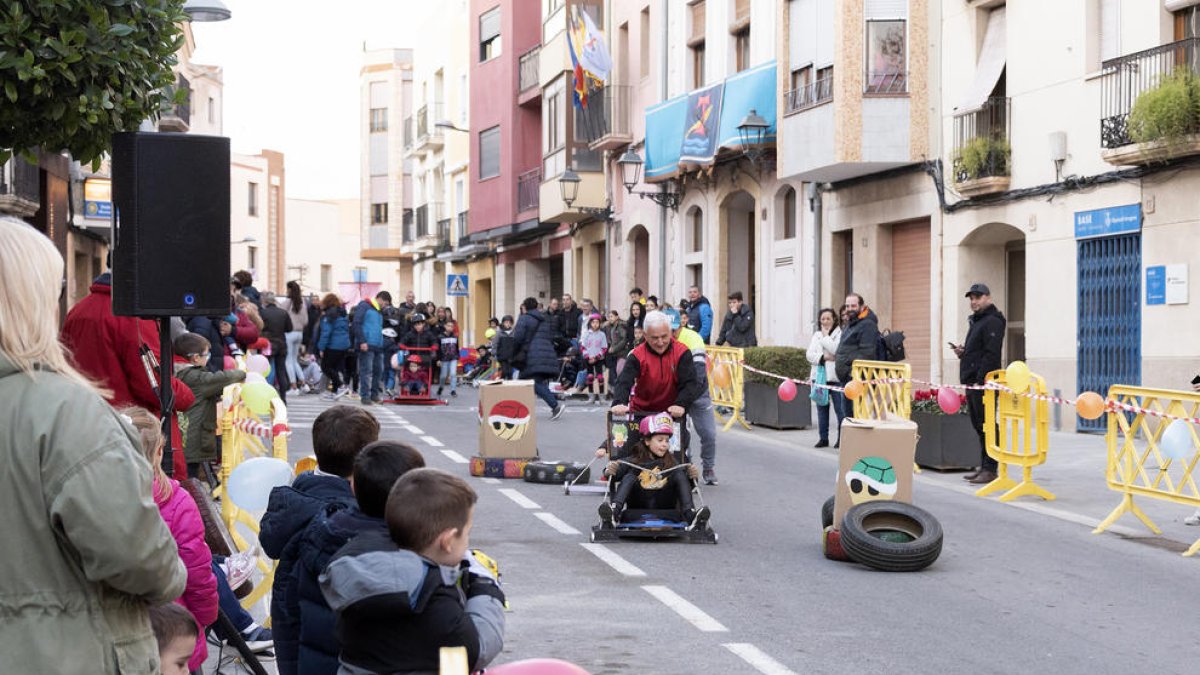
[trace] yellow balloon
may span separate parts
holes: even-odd
[[[250,411],[256,415],[268,415],[271,411],[271,401],[278,397],[278,393],[273,386],[264,382],[251,382],[242,386],[241,397]]]
[[[731,382],[731,376],[727,365],[723,364],[719,364],[712,370],[712,382],[719,388],[726,388],[730,386]]]
[[[850,400],[855,400],[861,396],[864,390],[864,386],[862,382],[858,380],[852,380],[845,385],[844,392],[845,397]]]
[[[1015,361],[1010,363],[1006,370],[1005,384],[1015,393],[1024,393],[1028,388],[1031,381],[1031,373],[1027,365],[1022,361]]]
[[[1099,394],[1095,392],[1088,391],[1081,394],[1076,401],[1076,405],[1079,416],[1085,419],[1092,420],[1099,418],[1105,412],[1105,401]]]

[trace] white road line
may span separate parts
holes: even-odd
[[[526,509],[534,510],[542,508],[538,504],[527,497],[515,489],[508,488],[504,488],[497,491],[502,494],[518,505]]]
[[[431,436],[425,435],[420,438],[427,444],[434,447],[442,447],[445,445],[437,439]]]
[[[642,577],[647,576],[645,572],[606,547],[602,544],[588,543],[581,542],[580,545],[622,575],[632,577]]]
[[[665,586],[655,585],[645,585],[643,589],[703,632],[728,632],[727,628],[715,619],[704,612],[698,607],[683,598]]]
[[[439,452],[456,463],[463,464],[469,463],[469,460],[454,450],[443,449]]]
[[[578,530],[552,514],[545,512],[538,512],[533,515],[560,533],[568,535],[577,535],[581,534]]]
[[[486,484],[500,484],[503,482],[499,479],[490,477],[483,477],[479,479]]]
[[[409,432],[418,435],[422,435],[425,433],[421,429],[413,425],[409,424],[406,427]]]
[[[789,669],[772,658],[752,644],[748,643],[725,643],[721,645],[765,675],[796,675],[794,671]]]

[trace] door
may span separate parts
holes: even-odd
[[[560,298],[564,292],[564,262],[562,253],[550,256],[549,263],[550,296],[546,299],[545,303],[548,308],[549,305],[549,298]]]
[[[930,224],[927,219],[915,222],[893,225],[892,230],[892,313],[890,325],[881,325],[880,329],[888,328],[904,332],[906,360],[911,365],[913,378],[928,381],[930,377],[931,303]]]
[[[1140,385],[1141,283],[1140,233],[1119,236],[1082,240],[1077,245],[1078,292],[1077,315],[1077,387],[1079,392],[1094,391],[1104,397],[1112,384]],[[1100,433],[1106,430],[1106,418],[1102,416],[1094,421],[1077,418],[1077,430]]]

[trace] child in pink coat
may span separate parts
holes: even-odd
[[[164,520],[176,541],[180,557],[187,569],[187,583],[183,594],[177,602],[191,612],[200,627],[194,651],[188,663],[189,671],[198,671],[208,655],[203,628],[215,622],[218,614],[217,580],[212,570],[212,555],[205,541],[205,528],[197,507],[189,493],[180,487],[178,482],[166,476],[162,469],[162,460],[164,443],[159,420],[145,408],[131,407],[122,411],[139,433],[142,443],[142,449],[154,472],[153,488],[155,501]]]

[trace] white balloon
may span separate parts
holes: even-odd
[[[1158,444],[1160,450],[1165,458],[1182,460],[1190,457],[1193,453],[1193,439],[1187,422],[1183,420],[1174,420],[1163,433]]]
[[[257,382],[266,383],[266,379],[261,373],[252,371],[247,373],[245,380],[248,383]]]
[[[290,464],[282,460],[270,457],[255,457],[241,463],[232,470],[226,485],[226,495],[238,509],[254,512],[264,511],[267,507],[270,493],[275,487],[289,485],[294,477]]]

